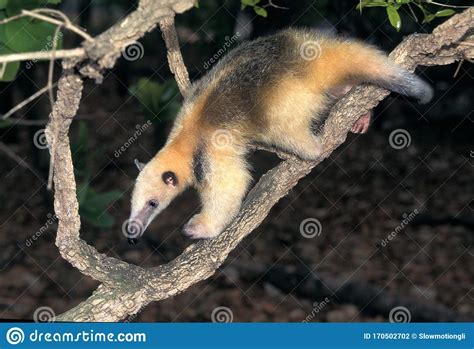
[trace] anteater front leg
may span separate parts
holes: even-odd
[[[250,173],[247,168],[247,164],[243,156],[237,155],[236,151],[232,149],[227,149],[223,150],[219,150],[208,157],[208,167],[204,176],[203,183],[198,188],[201,197],[202,205],[202,211],[194,216],[184,227],[184,234],[193,239],[200,239],[211,238],[216,236],[225,229],[238,212],[246,192],[251,179]]]

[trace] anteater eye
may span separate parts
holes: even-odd
[[[163,182],[168,185],[170,185],[174,187],[178,184],[178,179],[175,173],[171,171],[167,171],[163,173],[162,178]]]
[[[148,204],[149,207],[154,208],[158,207],[158,202],[155,200],[149,200],[147,204]]]

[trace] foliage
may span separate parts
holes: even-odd
[[[148,78],[140,78],[137,83],[133,85],[129,88],[130,94],[137,98],[141,104],[146,118],[155,124],[157,124],[163,121],[173,120],[178,112],[180,105],[180,94],[178,88],[174,79],[169,79],[162,83],[153,80]]]
[[[253,8],[254,12],[258,15],[263,17],[267,17],[268,15],[267,10],[263,7],[257,5],[262,1],[260,0],[241,0],[241,8],[242,10],[246,8],[247,6]]]
[[[74,160],[75,175],[82,180],[78,186],[77,191],[77,196],[79,204],[79,210],[81,218],[94,226],[102,228],[109,228],[113,226],[115,222],[114,218],[110,214],[106,212],[110,205],[122,196],[122,192],[115,190],[103,192],[98,192],[90,186],[90,179],[91,175],[88,169],[86,161],[94,158],[102,150],[100,149],[93,151],[88,144],[89,134],[88,128],[84,122],[80,122],[78,135],[76,140],[71,145],[71,150]]]
[[[435,12],[431,12],[429,5],[432,1],[412,0],[360,0],[360,1],[357,7],[361,12],[363,8],[374,7],[382,7],[386,9],[386,13],[391,25],[398,31],[400,30],[402,22],[399,11],[402,6],[407,7],[417,21],[418,19],[411,5],[414,5],[420,11],[423,16],[423,20],[422,23],[428,23],[436,18],[443,17],[447,17],[453,15],[455,12],[452,8],[439,10]]]
[[[21,17],[0,25],[0,55],[36,51],[44,51],[51,50],[53,46],[53,39],[56,27],[52,24],[27,17]],[[10,17],[19,15],[24,8],[29,10],[50,5],[58,4],[62,0],[0,0],[0,21]],[[0,81],[10,81],[14,80],[18,71],[20,66],[19,62],[7,63],[6,67],[0,67]],[[56,47],[58,48],[62,47],[62,43],[61,36],[58,36]]]
[[[113,226],[116,220],[107,211],[110,205],[122,196],[122,192],[115,190],[100,193],[91,188],[88,182],[84,182],[78,186],[77,192],[77,196],[79,204],[79,212],[82,219],[97,227],[104,228],[109,228]]]

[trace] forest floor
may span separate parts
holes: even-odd
[[[289,266],[309,275],[328,275],[342,281],[367,283],[398,297],[408,298],[421,303],[441,305],[474,320],[473,175],[472,121],[437,124],[419,120],[403,126],[410,134],[410,146],[397,150],[389,145],[389,134],[398,124],[386,128],[374,127],[365,135],[351,135],[343,146],[305,178],[275,206],[262,225],[241,243],[215,275],[175,297],[150,305],[130,321],[210,321],[213,310],[221,305],[231,309],[234,321],[301,322],[311,314],[311,321],[387,321],[387,315],[368,312],[365,307],[334,299],[327,302],[319,294],[304,298],[297,288],[287,293],[263,279],[263,274],[249,277],[240,266],[246,264],[267,268],[274,265]],[[46,191],[47,151],[43,149],[40,170],[27,171],[10,159],[2,158],[0,199],[2,207],[0,218],[0,319],[32,319],[35,309],[41,306],[51,307],[57,315],[85,300],[97,286],[97,282],[83,276],[60,257],[54,243],[56,223],[47,224],[48,214],[53,213],[51,194]],[[190,191],[179,197],[147,230],[146,239],[136,246],[130,246],[121,232],[122,223],[128,218],[130,195],[136,173],[133,158],[146,162],[156,152],[151,127],[118,158],[114,154],[144,121],[140,108],[133,99],[117,97],[111,89],[100,93],[88,85],[79,115],[88,126],[91,149],[99,149],[99,154],[89,161],[92,187],[100,191],[116,189],[125,193],[107,210],[116,220],[112,229],[98,229],[83,221],[81,237],[102,252],[145,267],[155,266],[172,260],[191,242],[180,233],[181,227],[200,206],[195,192]],[[30,131],[20,130],[12,148],[35,168],[39,161],[33,160]],[[260,153],[252,157],[256,177],[277,162],[272,155]],[[306,239],[300,232],[300,224],[307,218],[317,219],[321,224],[321,234]],[[414,212],[416,217],[396,233],[392,234],[406,216]],[[32,244],[26,242],[43,227],[44,231]],[[77,121],[72,128],[77,133]]]

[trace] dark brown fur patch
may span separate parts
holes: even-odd
[[[203,145],[199,145],[193,155],[193,159],[192,163],[193,169],[193,173],[197,183],[201,184],[203,181],[205,177],[205,154]]]

